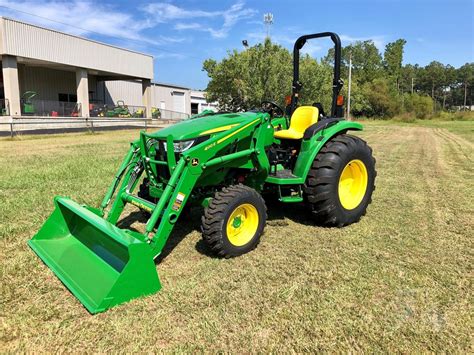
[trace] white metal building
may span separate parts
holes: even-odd
[[[181,113],[192,114],[200,113],[204,110],[209,109],[217,111],[217,104],[207,102],[205,91],[193,90],[187,87],[167,83],[155,82],[151,82],[151,106],[159,109]],[[113,104],[118,100],[122,100],[130,105],[139,106],[141,101],[141,87],[139,83],[132,81],[108,81],[99,83],[100,91],[104,90],[105,94],[105,104]]]
[[[89,117],[89,100],[101,96],[97,89],[97,82],[108,80],[132,80],[140,83],[142,95],[142,105],[147,108],[147,112],[151,112],[151,80],[153,76],[153,60],[152,56],[123,49],[90,40],[6,18],[0,18],[0,52],[2,64],[2,84],[0,90],[0,99],[5,99],[8,104],[10,116],[21,116],[23,108],[20,100],[26,91],[35,91],[40,99],[47,101],[60,102],[76,101],[80,106],[80,116]]]
[[[153,56],[140,53],[11,19],[0,17],[0,52],[2,71],[0,78],[0,108],[3,113],[11,116],[36,115],[42,116],[49,115],[89,117],[96,105],[115,105],[120,99],[127,105],[140,107],[145,117],[152,117],[152,107],[162,110],[175,111],[184,113],[199,112],[206,108],[205,93],[172,84],[153,83]],[[34,109],[26,113],[30,100],[34,103]]]
[[[201,113],[202,111],[206,110],[210,110],[217,111],[217,103],[213,102],[208,102],[206,98],[206,92],[204,91],[196,90],[192,90],[190,95],[191,103],[191,114]]]

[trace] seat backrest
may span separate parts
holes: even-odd
[[[311,106],[299,106],[293,113],[291,117],[290,124],[290,128],[303,133],[309,127],[317,122],[319,117],[319,112],[318,108]]]

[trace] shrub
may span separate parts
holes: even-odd
[[[394,121],[409,123],[412,123],[416,121],[415,115],[413,113],[409,112],[406,112],[393,118]]]
[[[453,116],[453,120],[463,120],[467,121],[470,120],[474,120],[474,111],[458,111],[460,112],[456,112]]]
[[[433,101],[430,97],[426,96],[419,95],[415,93],[416,94],[411,94],[405,95],[405,110],[406,112],[414,114],[416,118],[421,119],[427,119],[432,115],[433,111]]]
[[[362,113],[368,116],[374,116],[386,119],[393,117],[400,112],[400,104],[396,93],[391,90],[388,81],[384,79],[376,79],[364,86],[364,92],[365,96],[369,104],[370,111]]]
[[[463,111],[453,112],[439,111],[433,118],[437,120],[454,121],[469,121],[474,120],[474,111]]]

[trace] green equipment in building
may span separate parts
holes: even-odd
[[[159,119],[161,116],[161,112],[158,108],[154,107],[153,106],[151,110],[152,116],[152,118],[155,119]]]
[[[137,118],[144,118],[145,114],[145,110],[141,108],[138,108],[132,115],[132,117]]]
[[[132,115],[129,110],[127,104],[126,106],[123,100],[118,100],[116,106],[111,110],[106,111],[105,116],[108,117],[113,117],[128,118],[132,117]]]
[[[34,91],[27,91],[23,93],[21,101],[22,101],[23,109],[23,114],[28,115],[32,115],[35,113],[35,109],[34,104],[31,100],[38,95],[38,93]]]
[[[292,94],[286,117],[282,108],[273,102],[265,101],[260,108],[248,112],[232,113],[209,113],[197,119],[187,120],[153,133],[140,132],[140,138],[132,143],[99,208],[79,204],[66,197],[55,197],[55,210],[28,244],[91,313],[100,312],[137,297],[156,293],[161,287],[154,260],[159,256],[186,206],[203,206],[202,237],[216,255],[224,258],[238,256],[253,250],[259,242],[267,219],[266,207],[262,195],[271,194],[283,203],[304,203],[310,215],[321,225],[341,227],[358,221],[365,213],[371,199],[376,173],[372,151],[362,139],[346,133],[351,130],[362,130],[361,124],[343,120],[343,103],[339,94],[342,84],[340,77],[341,44],[337,34],[327,32],[299,37],[294,46],[294,76]],[[299,79],[299,53],[307,39],[330,37],[335,45],[334,71],[332,103],[329,115],[324,116],[321,105],[298,106],[298,97],[302,85]],[[126,204],[131,204],[146,212],[149,217],[143,233],[128,229],[121,229],[117,225]]]

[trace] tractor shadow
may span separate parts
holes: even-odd
[[[308,210],[304,203],[295,203],[291,204],[287,203],[283,203],[272,197],[264,196],[265,201],[267,208],[267,225],[272,226],[284,227],[289,225],[288,220],[290,220],[295,223],[305,225],[310,225],[317,226],[317,223],[312,219]]]
[[[190,211],[184,211],[180,216],[168,240],[163,249],[161,254],[156,258],[155,263],[158,264],[162,262],[188,235],[194,231],[198,231],[200,224],[200,214],[197,213],[197,209],[193,209]]]
[[[142,224],[146,224],[147,220],[148,219],[146,215],[140,211],[134,211],[129,214],[125,217],[119,220],[119,221],[116,226],[122,229],[128,229],[135,232],[142,233],[143,233],[143,231],[132,225],[138,222],[138,223]]]
[[[267,211],[267,225],[274,227],[284,227],[289,226],[288,219],[297,224],[319,226],[313,219],[311,219],[305,205],[301,203],[289,204],[285,204],[273,199],[266,199]],[[155,264],[160,264],[191,232],[200,230],[201,218],[203,212],[203,208],[194,208],[190,211],[181,215],[161,253],[155,260]],[[128,229],[140,233],[144,233],[144,226],[149,218],[147,214],[140,211],[133,211],[117,223],[118,228]],[[211,248],[201,239],[195,243],[196,252],[211,258],[221,258],[213,252]]]
[[[192,232],[198,229],[200,221],[200,215],[193,211],[181,215],[167,241],[160,255],[155,260],[155,264],[160,264],[185,238],[188,235]],[[119,228],[128,229],[140,233],[144,232],[144,226],[147,222],[149,218],[147,214],[140,211],[134,211],[122,219],[117,225]],[[140,229],[133,225],[139,223]]]
[[[278,227],[284,228],[285,227],[291,228],[289,225],[288,220],[298,224],[315,226],[319,226],[311,217],[307,210],[307,207],[302,203],[288,204],[282,203],[275,199],[270,197],[271,198],[265,198],[267,209],[267,226]],[[198,252],[210,258],[222,258],[214,253],[204,240],[200,239],[196,244],[195,247]],[[200,225],[200,221],[196,220],[197,225]]]

